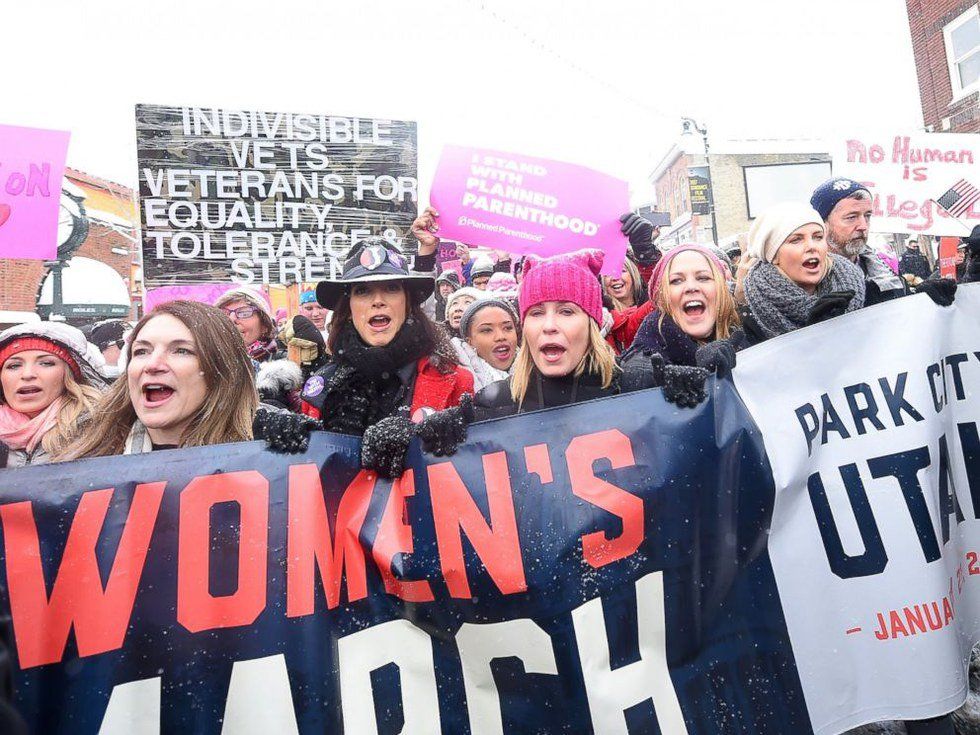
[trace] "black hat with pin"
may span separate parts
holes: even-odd
[[[431,275],[409,271],[405,256],[389,243],[380,237],[371,237],[361,241],[350,251],[339,278],[318,282],[316,289],[317,301],[327,309],[334,310],[339,302],[348,295],[351,284],[384,281],[405,281],[414,303],[420,304],[433,294],[435,281]]]

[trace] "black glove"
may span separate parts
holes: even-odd
[[[471,394],[467,393],[462,395],[459,406],[430,414],[419,424],[418,431],[425,452],[438,456],[452,456],[466,439],[468,426],[473,420],[474,416],[472,398]]]
[[[695,359],[697,366],[711,372],[731,372],[736,364],[736,351],[729,340],[719,339],[704,345],[697,349]]]
[[[944,278],[925,280],[916,287],[916,293],[924,293],[928,295],[937,306],[946,307],[953,305],[957,285],[955,280]]]
[[[660,253],[653,241],[657,228],[649,221],[634,213],[630,212],[620,216],[621,232],[628,237],[630,245],[638,262],[643,265],[654,265],[660,259]]]
[[[853,290],[845,290],[827,293],[819,297],[811,309],[807,322],[808,326],[845,314],[848,307],[855,294]]]
[[[400,411],[397,415],[387,417],[368,427],[363,433],[361,460],[363,469],[373,470],[380,476],[387,479],[399,478],[404,471],[405,460],[410,442],[416,431],[416,426],[406,416],[407,411]]]
[[[655,384],[662,386],[665,400],[681,408],[694,408],[706,399],[706,394],[704,386],[709,374],[707,370],[700,367],[694,367],[674,365],[665,365],[662,355],[656,354],[651,357]]]
[[[286,411],[260,406],[253,421],[253,437],[258,440],[264,440],[272,451],[290,454],[301,453],[307,449],[310,432],[322,428],[320,422],[307,416]]]

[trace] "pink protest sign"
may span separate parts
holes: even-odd
[[[627,182],[578,165],[491,150],[446,146],[437,169],[431,192],[431,204],[439,213],[439,235],[473,245],[480,245],[513,253],[532,253],[546,257],[589,247],[606,252],[602,273],[619,275],[628,242],[620,230],[619,216],[630,209]]]
[[[144,305],[144,312],[148,312],[160,304],[177,300],[188,300],[212,304],[225,292],[235,287],[236,284],[229,284],[218,283],[214,284],[196,284],[161,287],[147,290]]]
[[[53,259],[57,257],[59,213],[62,181],[69,138],[69,132],[0,125],[0,258]]]

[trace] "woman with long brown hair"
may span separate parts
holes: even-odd
[[[131,333],[126,350],[126,373],[117,380],[93,411],[93,418],[83,435],[58,458],[67,459],[142,453],[160,449],[210,445],[251,440],[258,402],[250,363],[240,336],[230,320],[214,307],[192,301],[172,301],[158,306],[138,322]]]

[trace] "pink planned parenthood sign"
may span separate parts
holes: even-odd
[[[547,256],[588,248],[600,249],[606,253],[602,273],[619,275],[626,252],[627,240],[620,230],[619,215],[629,210],[628,186],[626,181],[577,165],[493,150],[445,146],[437,169],[431,192],[431,204],[439,212],[439,235],[473,245],[479,245],[514,253],[530,253]]]
[[[0,258],[53,259],[57,257],[59,213],[62,181],[70,132],[0,125]]]

